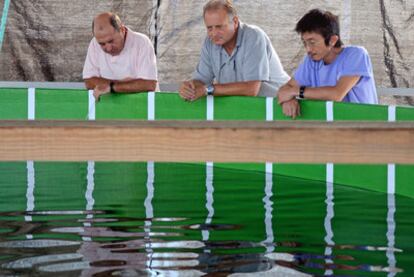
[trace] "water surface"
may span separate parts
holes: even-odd
[[[156,275],[201,276],[239,276],[256,274],[260,276],[287,276],[326,275],[413,276],[414,244],[413,230],[414,220],[411,214],[414,207],[413,199],[302,179],[251,171],[227,169],[200,164],[134,163],[54,163],[36,162],[10,163],[0,162],[0,275],[8,276],[25,275],[68,276],[148,276]]]

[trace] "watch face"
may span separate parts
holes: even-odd
[[[208,95],[212,95],[214,91],[214,86],[211,85],[207,87],[207,93]]]

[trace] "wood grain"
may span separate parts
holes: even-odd
[[[46,161],[157,161],[180,162],[212,161],[219,162],[266,162],[289,163],[355,163],[384,164],[388,163],[407,164],[414,164],[414,122],[397,123],[379,122],[306,122],[302,121],[278,122],[234,121],[0,121],[0,161],[23,161],[27,160]]]

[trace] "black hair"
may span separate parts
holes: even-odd
[[[300,19],[296,25],[295,30],[297,33],[302,34],[306,32],[314,32],[319,34],[323,36],[326,45],[329,45],[330,38],[334,35],[337,35],[339,38],[334,47],[339,47],[343,45],[343,43],[340,38],[340,29],[338,17],[328,11],[324,11],[317,9],[311,10]]]

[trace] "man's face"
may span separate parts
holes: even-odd
[[[110,24],[99,30],[95,31],[95,38],[101,47],[103,51],[113,56],[119,55],[122,50],[124,47],[125,40],[124,42],[125,34],[125,27],[121,26],[120,31],[116,31],[116,29],[112,26]]]
[[[323,59],[329,54],[332,47],[328,45],[328,47],[325,43],[323,36],[317,33],[313,32],[306,32],[302,33],[302,40],[307,53],[311,59],[315,61],[319,61]]]
[[[214,44],[222,46],[231,40],[235,35],[237,27],[238,21],[236,15],[231,22],[230,19],[225,9],[218,9],[216,10],[209,10],[205,12],[204,19],[205,25],[207,29],[207,33],[209,38]]]

